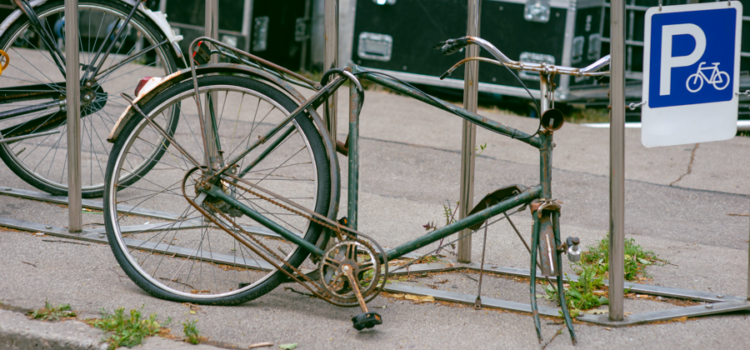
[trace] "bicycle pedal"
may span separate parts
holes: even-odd
[[[366,328],[372,328],[376,325],[382,324],[382,319],[380,315],[374,312],[367,312],[369,313],[364,313],[357,315],[352,318],[353,326],[356,330],[360,331]]]

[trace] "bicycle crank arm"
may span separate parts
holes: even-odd
[[[362,314],[357,315],[352,318],[353,326],[356,330],[360,331],[366,328],[372,328],[376,325],[382,324],[382,317],[378,314],[374,312],[370,312],[362,295],[359,286],[360,284],[358,280],[352,272],[353,268],[347,264],[340,267],[341,269],[349,280],[349,284],[356,296],[358,302],[363,312]]]

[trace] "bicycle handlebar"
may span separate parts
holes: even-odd
[[[513,61],[488,41],[478,37],[467,36],[461,38],[453,39],[449,39],[436,45],[436,49],[440,49],[443,54],[450,55],[459,51],[464,47],[473,44],[480,46],[490,53],[497,61],[479,57],[470,57],[460,61],[441,76],[441,80],[461,65],[469,61],[482,61],[497,64],[502,64],[520,70],[534,71],[549,74],[563,74],[577,76],[598,76],[609,75],[609,71],[599,72],[599,70],[610,63],[610,55],[606,55],[587,67],[583,68],[579,68],[551,65],[544,63],[534,63]]]

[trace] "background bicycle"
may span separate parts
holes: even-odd
[[[64,0],[40,1],[12,0],[18,9],[5,19],[0,37],[0,48],[10,55],[11,65],[0,77],[0,132],[3,138],[17,140],[0,144],[0,157],[15,174],[36,188],[57,195],[67,195],[67,138],[65,96],[65,62]],[[125,91],[131,94],[141,76],[157,76],[168,75],[176,70],[182,55],[176,43],[181,39],[175,36],[162,14],[153,12],[142,5],[142,1],[108,0],[85,0],[79,2],[79,58],[82,81],[81,123],[82,137],[82,184],[84,197],[101,196],[106,161],[110,148],[105,136],[124,107],[119,93]]]

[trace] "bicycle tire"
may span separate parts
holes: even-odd
[[[198,196],[191,181],[184,192],[178,191],[184,178],[193,179],[196,169],[177,149],[178,144],[200,162],[204,159],[197,109],[192,80],[187,80],[160,93],[142,107],[143,112],[150,117],[172,104],[180,103],[180,122],[174,134],[174,142],[156,168],[132,185],[119,191],[115,179],[120,178],[119,172],[127,171],[128,158],[138,159],[139,147],[149,147],[148,142],[138,135],[153,127],[138,114],[128,122],[114,145],[107,169],[104,208],[105,224],[110,245],[119,265],[137,285],[154,297],[174,301],[213,305],[235,305],[260,297],[280,284],[287,277],[277,269],[263,270],[264,260],[241,243],[206,219],[188,203],[182,193]],[[242,158],[240,169],[246,169],[260,153],[270,152],[248,172],[238,171],[238,176],[281,194],[322,215],[327,215],[331,199],[331,168],[323,143],[323,137],[306,114],[301,114],[293,120],[288,134],[282,131],[270,138],[259,148]],[[216,97],[218,144],[227,160],[235,155],[299,105],[270,85],[246,77],[230,76],[205,76],[198,78],[202,102],[209,91]],[[322,230],[320,226],[249,194],[245,190],[235,187],[225,177],[225,192],[235,194],[237,199],[313,244],[317,242]],[[281,258],[293,266],[311,268],[315,265],[306,258],[310,252],[268,233],[262,226],[245,216],[234,219],[271,250],[281,254],[274,262],[281,266]],[[145,219],[136,213],[157,210],[172,213],[172,219]],[[127,226],[147,221],[158,228],[148,232],[128,230]],[[203,209],[219,208],[222,204],[213,202],[210,206],[201,203]],[[225,208],[223,213],[230,216],[232,211]]]
[[[82,197],[87,198],[101,197],[104,186],[104,171],[111,146],[105,139],[127,103],[122,100],[120,92],[132,93],[141,78],[146,75],[159,76],[170,74],[178,69],[176,55],[169,42],[145,53],[137,59],[118,68],[117,63],[121,62],[131,54],[168,40],[157,25],[138,10],[102,67],[97,81],[88,90],[94,98],[88,106],[82,103],[81,132],[81,165]],[[68,172],[67,161],[67,128],[63,109],[27,113],[0,123],[0,129],[4,135],[29,134],[46,129],[60,133],[0,145],[0,157],[15,174],[35,188],[54,195],[67,195]],[[49,54],[40,43],[38,33],[29,27],[29,19],[23,14],[0,37],[0,48],[11,54],[11,65],[0,78],[3,88],[13,91],[30,90],[46,85],[43,90],[55,90],[58,100],[64,99],[64,78]],[[107,42],[107,30],[114,26],[115,18],[125,19],[132,9],[131,5],[116,0],[80,0],[79,5],[80,50],[79,59],[84,65],[89,64],[98,48],[112,42],[112,35]],[[37,16],[57,40],[58,47],[64,52],[64,33],[60,32],[64,26],[64,0],[53,0],[34,8]],[[0,113],[31,105],[36,105],[45,101],[28,99],[0,104]],[[50,126],[35,126],[34,120],[57,120]],[[117,67],[106,74],[109,67]]]

